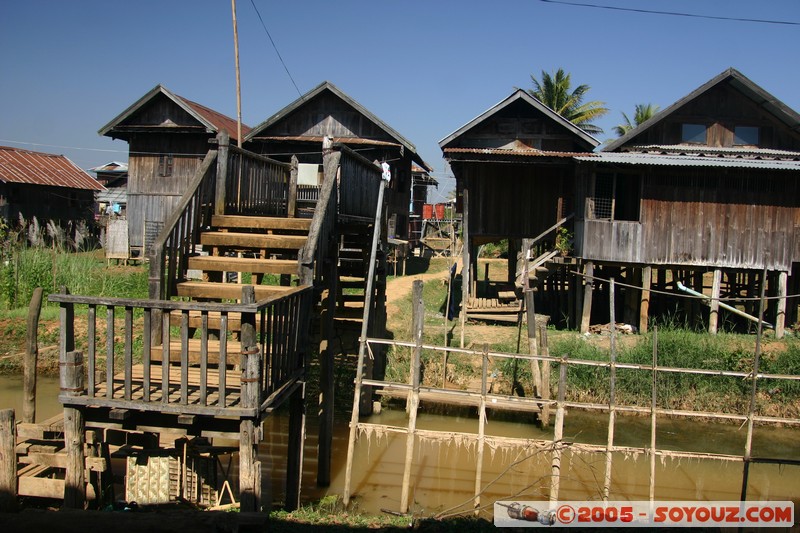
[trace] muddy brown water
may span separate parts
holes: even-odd
[[[416,441],[412,479],[412,512],[424,516],[472,509],[477,450],[473,442],[457,438],[457,433],[478,433],[477,417],[421,413],[417,422],[418,429],[442,432],[439,439],[422,438]],[[399,510],[406,436],[402,433],[361,432],[355,454],[352,491],[356,510],[379,515],[382,509]],[[489,506],[484,516],[491,517],[491,503],[496,499],[541,500],[549,496],[551,455],[526,446],[502,447],[486,446],[484,455],[482,504]],[[738,500],[741,491],[742,463],[705,459],[656,459],[656,498],[667,500]],[[657,445],[659,449],[743,455],[747,426],[675,419],[658,418]],[[325,488],[316,487],[316,429],[314,417],[309,417],[305,455],[302,499],[307,502],[343,492],[349,421],[338,421],[335,428],[331,485]],[[605,469],[605,454],[567,451],[562,458],[560,500],[600,499]],[[791,500],[800,506],[800,466],[753,464],[750,471],[747,498],[751,500]],[[265,439],[260,446],[263,480],[265,500],[282,500],[288,419],[277,415],[265,422]],[[649,493],[649,456],[615,452],[613,459],[611,500],[647,500]],[[800,427],[755,427],[752,456],[800,460]],[[605,445],[607,437],[607,414],[571,410],[565,418],[564,439],[569,442]],[[544,430],[533,424],[531,419],[498,420],[489,415],[486,436],[552,440],[552,427]],[[648,447],[650,440],[649,417],[617,417],[615,444],[619,446]],[[58,378],[40,378],[37,387],[37,422],[60,413]],[[19,417],[22,411],[22,379],[18,376],[0,376],[0,408],[15,408]],[[405,427],[406,415],[403,410],[386,410],[363,421]],[[237,460],[231,460],[231,479],[235,481]]]

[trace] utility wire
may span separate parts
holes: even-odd
[[[688,13],[667,11],[652,10],[637,8],[630,8],[578,2],[572,2],[561,0],[538,0],[541,2],[599,9],[649,14],[676,16],[691,18],[696,18],[731,21],[781,25],[800,26],[800,22],[762,19],[745,18],[710,15],[704,15]]]
[[[250,0],[253,7],[260,21],[262,26],[268,37],[279,59],[291,81],[300,96],[302,97],[302,94],[297,85],[281,55],[270,33],[267,28],[259,11],[255,4],[254,0]]]

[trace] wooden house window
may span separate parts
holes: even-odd
[[[639,221],[640,215],[641,187],[641,178],[638,174],[616,173],[597,173],[594,180],[594,194],[587,199],[587,207],[586,218],[591,219],[626,221]]]
[[[759,128],[751,126],[735,126],[734,131],[734,145],[740,145],[757,146],[759,143]]]
[[[158,172],[159,177],[167,177],[172,176],[173,172],[173,154],[161,154],[159,157]]]
[[[691,124],[686,123],[682,124],[681,137],[681,141],[685,143],[700,144],[706,144],[707,134],[707,127],[702,124]]]

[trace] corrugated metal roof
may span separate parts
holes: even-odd
[[[179,96],[183,101],[215,127],[217,131],[227,130],[231,139],[237,140],[237,130],[238,124],[237,120],[216,111],[200,104]],[[242,123],[242,139],[250,132],[251,128]]]
[[[446,154],[475,154],[492,155],[513,156],[536,157],[552,157],[567,158],[579,156],[585,156],[590,158],[595,157],[587,152],[564,152],[546,151],[534,149],[523,150],[519,149],[472,148],[446,148],[442,150]]]
[[[127,204],[127,187],[114,187],[100,192],[97,196],[97,202]]]
[[[0,181],[11,183],[29,184],[101,191],[105,188],[87,173],[78,167],[65,156],[42,153],[10,147],[0,146]]]
[[[88,169],[93,172],[116,173],[128,173],[128,163],[113,161],[99,166]]]
[[[623,152],[642,153],[677,154],[684,155],[703,156],[732,157],[748,159],[769,159],[800,160],[800,152],[760,148],[726,147],[713,147],[702,145],[679,144],[677,145],[656,145],[634,146],[624,148]]]
[[[754,169],[800,171],[800,161],[767,159],[748,159],[707,156],[660,155],[652,154],[630,153],[614,153],[602,152],[589,156],[578,156],[574,158],[579,161],[588,161],[604,163],[638,165],[689,167],[745,168]]]

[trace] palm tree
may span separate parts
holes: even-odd
[[[528,93],[535,97],[563,117],[590,134],[601,134],[603,130],[591,122],[601,117],[609,111],[604,102],[598,101],[583,102],[584,97],[591,87],[583,83],[571,91],[571,82],[570,75],[560,68],[552,75],[542,70],[541,82],[531,75],[534,89],[529,89]]]
[[[656,114],[659,110],[659,105],[649,104],[639,104],[635,105],[634,119],[632,123],[630,119],[623,111],[622,113],[625,123],[615,126],[614,129],[615,133],[620,137],[628,133],[628,132],[646,121]]]

